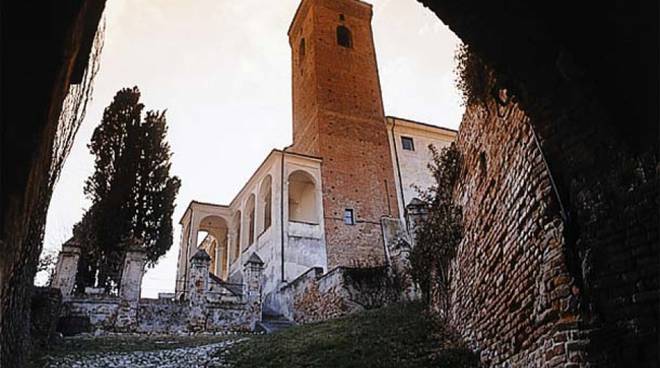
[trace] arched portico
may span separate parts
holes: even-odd
[[[288,177],[288,207],[289,221],[315,224],[319,224],[319,208],[317,198],[317,193],[316,182],[313,176],[304,170],[294,170]]]
[[[200,249],[205,250],[211,258],[210,272],[221,278],[226,279],[228,275],[229,242],[229,226],[231,218],[231,210],[226,206],[192,201],[186,210],[180,222],[182,229],[179,251],[176,284],[177,299],[185,292],[185,288],[189,274],[190,258]]]
[[[226,268],[228,252],[228,225],[226,220],[222,217],[214,215],[210,215],[201,219],[198,228],[198,233],[207,233],[203,239],[199,234],[197,238],[199,243],[197,248],[205,250],[211,258],[211,262],[209,271],[222,279],[226,277]]]
[[[244,216],[245,230],[246,234],[245,239],[245,246],[241,249],[246,249],[250,247],[254,243],[255,239],[255,194],[250,194],[243,211]]]
[[[271,175],[267,175],[263,180],[259,188],[258,197],[258,223],[257,221],[258,229],[258,234],[265,232],[271,226],[272,222],[272,179]]]
[[[242,212],[239,210],[237,210],[233,218],[233,223],[232,230],[230,230],[231,238],[230,236],[231,241],[230,264],[233,264],[240,256],[241,247],[241,243],[242,235],[241,237],[242,225]]]

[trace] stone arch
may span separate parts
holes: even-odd
[[[258,223],[259,235],[266,230],[271,226],[272,222],[272,179],[271,175],[267,175],[262,181],[259,188],[258,197],[258,203],[257,207],[258,211]]]
[[[315,224],[319,224],[319,210],[317,204],[316,182],[312,175],[303,170],[297,170],[288,175],[288,193],[289,215],[289,221],[300,222]]]
[[[197,247],[206,251],[212,259],[209,267],[209,271],[219,277],[222,277],[225,271],[228,254],[228,222],[224,217],[216,215],[207,215],[201,219],[197,228],[198,235],[197,236],[198,242]],[[199,236],[200,233],[205,233],[206,235],[202,237]]]
[[[247,241],[245,249],[249,248],[254,242],[255,238],[255,195],[253,192],[249,197],[244,208],[245,221],[247,234],[246,239]]]

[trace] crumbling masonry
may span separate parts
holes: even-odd
[[[141,284],[146,259],[144,250],[135,247],[126,253],[119,292],[117,296],[100,293],[93,293],[94,289],[87,288],[90,293],[72,292],[79,254],[78,244],[70,242],[63,248],[57,265],[54,283],[63,293],[63,303],[58,329],[65,334],[101,331],[153,333],[176,333],[210,331],[252,331],[261,317],[263,263],[255,254],[244,264],[245,284],[230,286],[219,282],[209,273],[210,257],[206,252],[201,250],[191,257],[190,287],[187,300],[180,301],[170,298],[146,299],[140,298]]]

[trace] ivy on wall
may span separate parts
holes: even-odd
[[[453,191],[460,173],[461,157],[456,145],[453,143],[439,151],[433,145],[429,146],[433,156],[432,160],[428,166],[432,173],[436,183],[426,190],[420,192],[427,214],[416,228],[416,244],[410,252],[411,273],[415,282],[419,284],[425,299],[429,304],[437,307],[441,310],[447,310],[449,277],[449,265],[463,236],[462,217],[462,208],[454,203],[452,196]]]

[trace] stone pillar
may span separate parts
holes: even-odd
[[[236,242],[236,230],[229,230],[227,234],[226,251],[226,260],[225,265],[226,275],[225,280],[229,281],[230,276],[231,274],[232,254],[235,242]]]
[[[138,246],[136,240],[132,240],[132,243],[126,252],[119,290],[119,305],[115,328],[119,331],[135,331],[138,323],[137,319],[141,289],[141,284],[144,273],[144,269],[146,261],[146,252],[142,248]]]
[[[424,202],[416,198],[415,198],[406,206],[407,214],[408,229],[410,233],[413,247],[416,242],[416,229],[427,216],[427,210]]]
[[[51,286],[60,290],[64,298],[68,297],[72,294],[75,282],[78,266],[78,262],[80,257],[81,251],[79,243],[72,238],[63,244],[62,249],[59,253],[57,263],[55,268]]]
[[[381,227],[383,230],[383,236],[386,254],[388,262],[388,277],[399,281],[393,284],[400,286],[399,296],[402,300],[411,301],[416,300],[421,296],[410,272],[410,256],[412,237],[408,232],[399,218],[383,217],[381,220]]]
[[[216,239],[216,245],[214,250],[215,252],[215,262],[213,272],[216,275],[221,278],[223,278],[224,267],[223,263],[224,261],[222,257],[222,244],[221,244],[219,239]]]
[[[189,323],[189,329],[192,331],[200,331],[205,329],[206,319],[206,309],[208,285],[209,273],[209,268],[211,257],[203,250],[198,250],[190,260],[189,278],[187,288],[187,298],[190,306]]]
[[[261,320],[262,310],[262,297],[261,293],[262,289],[264,263],[256,253],[251,254],[244,266],[243,273],[244,280],[243,287],[243,297],[247,307],[250,327],[251,330],[254,330],[256,323]]]

